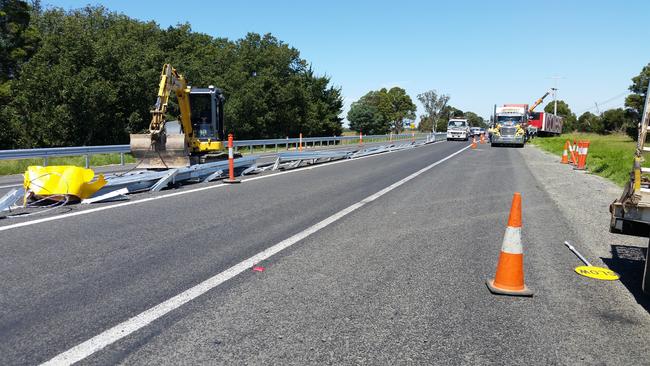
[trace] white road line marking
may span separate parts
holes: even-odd
[[[234,277],[258,263],[289,247],[312,234],[328,226],[354,211],[390,192],[436,166],[468,149],[470,145],[456,152],[427,166],[395,183],[336,213],[308,228],[276,244],[181,293],[133,317],[56,356],[42,365],[70,365],[87,357],[146,326],[154,321]]]
[[[0,186],[0,189],[7,188],[18,187],[24,185],[22,184],[12,184],[14,185],[10,185]]]
[[[22,227],[29,226],[45,222],[53,221],[107,210],[127,206],[139,204],[166,198],[217,188],[229,185],[221,183],[215,185],[185,190],[153,197],[110,205],[64,214],[11,224],[10,225],[0,226],[0,232]],[[337,164],[342,163],[355,161],[367,158],[375,157],[400,151],[408,151],[406,150],[399,150],[347,160],[341,160],[315,165],[308,168],[314,169]],[[284,171],[272,174],[254,177],[242,180],[241,183],[293,173],[301,172],[307,170],[304,168],[299,169]]]

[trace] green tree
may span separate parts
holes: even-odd
[[[445,108],[451,96],[444,94],[438,94],[436,90],[433,89],[417,95],[418,99],[425,109],[426,115],[419,125],[420,131],[431,131],[436,132],[433,128],[436,124]]]
[[[557,100],[557,115],[563,118],[563,132],[573,131],[576,127],[577,120],[576,115],[572,112],[567,103],[562,100]],[[554,108],[555,103],[551,100],[544,108],[544,112],[551,114],[554,112]]]
[[[357,132],[362,132],[366,134],[386,134],[389,130],[389,123],[385,119],[382,113],[381,114],[376,106],[371,104],[362,97],[358,102],[353,102],[347,115],[347,118],[349,122],[350,129]]]
[[[9,0],[0,0],[0,147],[10,148],[17,147],[16,135],[20,133],[20,129],[12,123],[12,112],[5,107],[11,100],[13,95],[12,86],[14,82],[20,75],[21,66],[31,57],[38,47],[39,38],[36,28],[31,25],[31,8],[25,1]]]
[[[606,110],[601,116],[603,127],[606,132],[615,132],[624,130],[624,129],[627,124],[634,123],[632,115],[629,110],[625,110],[621,108]]]
[[[598,116],[590,112],[584,112],[577,120],[576,129],[581,132],[588,132],[603,133],[605,130],[602,119]]]
[[[341,133],[341,112],[343,103],[340,88],[332,86],[329,77],[317,75],[296,49],[269,35],[249,34],[242,39],[231,41],[192,31],[190,24],[182,24],[162,30],[155,22],[142,22],[100,7],[87,7],[70,11],[54,8],[34,13],[29,26],[35,28],[40,36],[39,47],[27,61],[20,64],[20,74],[13,72],[12,95],[5,107],[0,109],[0,148],[116,144],[129,142],[129,133],[143,131],[148,127],[151,107],[155,101],[162,64],[171,63],[195,87],[215,86],[222,89],[226,97],[225,112],[227,129],[239,139],[267,138],[303,135],[337,135]],[[179,112],[172,95],[168,118],[175,118]],[[11,132],[7,126],[21,126]]]
[[[464,117],[468,119],[468,122],[470,126],[475,127],[484,127],[486,126],[482,117],[478,116],[476,113],[467,111],[469,112],[464,112]]]
[[[645,101],[648,90],[648,84],[650,80],[650,63],[643,67],[639,75],[632,78],[632,84],[628,89],[633,93],[626,97],[625,104],[629,111],[628,113],[629,119],[628,123],[624,127],[626,134],[636,140],[638,137],[638,125],[641,121]]]

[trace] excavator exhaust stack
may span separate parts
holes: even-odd
[[[185,139],[185,134],[169,134],[161,133],[156,138],[152,138],[153,134],[130,134],[130,147],[133,157],[139,161],[138,167],[146,169],[164,169],[185,167],[190,166],[190,156]]]

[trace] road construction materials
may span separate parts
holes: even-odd
[[[36,199],[52,197],[52,198],[65,196],[69,197],[72,196],[74,200],[89,198],[106,184],[104,176],[100,175],[94,181],[95,174],[93,170],[74,166],[29,166],[24,175],[24,181],[23,185],[26,191],[34,195]]]
[[[523,260],[523,250],[521,242],[521,229],[522,225],[521,216],[521,196],[519,192],[515,192],[513,196],[509,218],[500,253],[495,277],[487,280],[486,284],[490,291],[494,294],[518,296],[533,296],[533,292],[526,286],[524,281]]]

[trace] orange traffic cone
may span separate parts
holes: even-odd
[[[565,144],[565,145],[562,156],[561,164],[568,164],[568,151],[567,151],[570,145],[570,142],[567,140]]]
[[[585,170],[586,168],[586,161],[588,152],[588,148],[590,143],[589,141],[582,141],[579,146],[578,162],[577,165],[574,169],[579,170]]]
[[[493,294],[497,294],[519,296],[533,296],[533,292],[524,284],[523,257],[523,251],[521,241],[521,196],[519,192],[516,192],[513,197],[509,218],[508,226],[505,233],[494,279],[487,279],[487,286]]]
[[[471,147],[472,149],[476,149],[477,148],[477,144],[476,139],[474,136],[472,140]]]
[[[481,144],[485,144],[486,143],[485,140],[485,134],[481,134],[480,137],[480,142]]]

